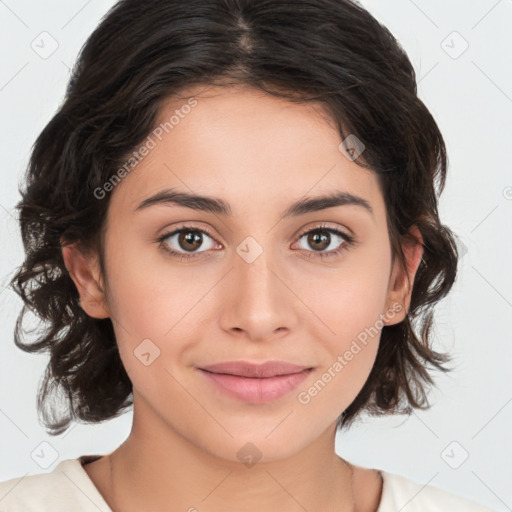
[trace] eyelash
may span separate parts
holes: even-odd
[[[355,244],[355,238],[336,228],[321,225],[303,232],[298,237],[299,240],[304,236],[312,232],[328,232],[339,236],[344,239],[344,243],[337,249],[325,253],[313,251],[306,251],[309,253],[313,253],[313,255],[305,256],[309,258],[319,257],[321,259],[337,256]],[[155,241],[159,242],[161,248],[173,257],[177,258],[181,261],[197,258],[200,253],[182,253],[169,248],[164,242],[173,235],[183,232],[196,232],[208,235],[209,237],[213,239],[213,235],[204,229],[188,225],[184,225],[184,226],[162,235]]]

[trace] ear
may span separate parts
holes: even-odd
[[[389,283],[386,312],[392,311],[397,314],[391,315],[383,320],[385,325],[392,325],[401,322],[406,316],[409,310],[414,280],[415,276],[423,255],[423,237],[415,224],[409,231],[408,235],[402,243],[402,249],[406,262],[406,269],[403,269],[401,264],[398,258],[395,259]]]
[[[107,304],[101,281],[101,275],[97,255],[92,255],[81,250],[76,243],[75,244],[62,246],[62,254],[65,265],[80,295],[80,303],[83,309],[89,316],[100,319],[111,317]]]

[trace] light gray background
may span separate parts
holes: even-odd
[[[446,140],[450,163],[447,186],[440,202],[441,219],[461,237],[463,256],[457,281],[451,295],[439,305],[436,326],[436,348],[453,352],[457,369],[448,376],[437,377],[438,388],[431,393],[432,409],[405,417],[370,419],[337,437],[337,452],[355,463],[402,474],[420,483],[438,486],[499,511],[512,510],[512,452],[511,448],[512,390],[511,382],[512,352],[510,329],[512,306],[512,239],[511,235],[512,213],[512,71],[510,52],[512,45],[512,0],[362,0],[362,4],[390,29],[406,50],[417,72],[419,94],[436,119]],[[12,332],[22,302],[6,285],[16,266],[22,262],[23,252],[14,211],[18,198],[17,185],[24,171],[33,142],[61,103],[71,67],[82,44],[114,2],[110,0],[36,1],[0,0],[2,68],[0,78],[0,102],[2,107],[0,217],[1,243],[0,272],[1,392],[0,396],[1,460],[0,482],[21,475],[52,471],[61,460],[88,454],[104,454],[116,448],[130,432],[131,413],[103,425],[89,426],[79,424],[60,437],[49,437],[37,421],[36,390],[48,358],[43,355],[29,355],[14,347]],[[48,58],[42,58],[31,47],[32,42],[51,50],[50,36],[39,35],[46,30],[59,46]]]

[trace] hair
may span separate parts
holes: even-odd
[[[80,50],[61,106],[34,142],[17,209],[26,256],[10,284],[25,302],[15,325],[14,343],[26,352],[49,352],[49,362],[38,389],[37,410],[51,436],[63,433],[74,419],[93,424],[118,416],[133,404],[132,385],[120,358],[111,319],[92,319],[80,307],[79,294],[63,262],[62,245],[76,243],[85,251],[97,251],[104,272],[103,236],[110,195],[98,200],[97,193],[153,129],[162,104],[195,85],[244,85],[297,103],[315,102],[323,107],[345,141],[348,135],[356,136],[366,149],[354,162],[375,172],[384,197],[392,255],[406,265],[401,246],[415,224],[423,237],[423,257],[415,276],[409,311],[402,322],[383,327],[377,355],[367,381],[349,407],[337,418],[337,428],[347,428],[363,410],[373,415],[410,414],[414,408],[430,408],[427,395],[433,381],[431,370],[448,371],[449,355],[431,349],[433,307],[450,291],[456,276],[458,257],[454,234],[440,222],[436,203],[445,185],[447,162],[445,143],[434,118],[418,96],[414,67],[393,35],[358,3],[347,0],[145,0],[121,0],[111,8]],[[29,311],[40,319],[35,341],[24,341],[23,319]]]

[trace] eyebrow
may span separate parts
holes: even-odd
[[[232,215],[232,211],[228,203],[223,200],[218,198],[198,195],[173,189],[166,189],[156,193],[145,199],[135,208],[135,212],[151,207],[149,206],[174,203],[181,206],[204,212],[229,216]],[[304,198],[299,200],[291,205],[282,213],[281,218],[301,215],[312,212],[320,211],[329,208],[347,205],[353,205],[361,207],[373,216],[373,210],[369,202],[364,198],[345,192],[335,192],[334,194],[315,197]]]

